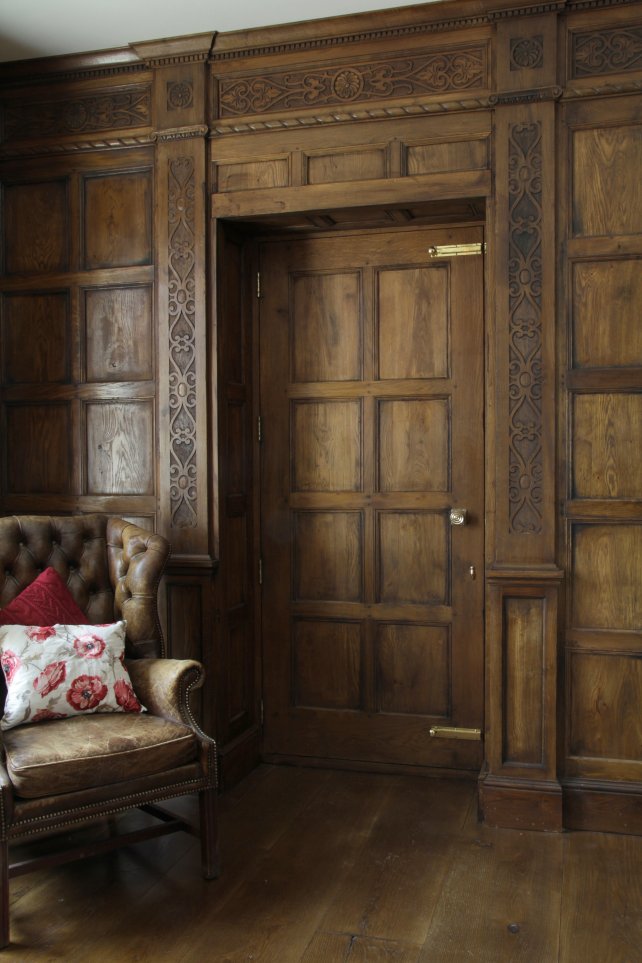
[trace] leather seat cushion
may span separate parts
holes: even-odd
[[[86,717],[51,721],[15,727],[3,734],[7,770],[18,796],[35,798],[124,782],[134,778],[162,772],[193,761],[197,756],[197,742],[194,733],[186,726],[148,714],[118,713],[99,713]]]

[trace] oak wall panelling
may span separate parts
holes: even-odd
[[[642,4],[637,0],[564,0],[528,4],[450,1],[225,34],[212,33],[135,44],[122,50],[0,66],[2,124],[0,136],[0,512],[99,511],[122,513],[168,535],[175,551],[164,581],[164,616],[173,655],[202,658],[209,674],[198,707],[203,723],[220,741],[223,786],[233,784],[259,760],[261,751],[260,470],[269,424],[257,436],[257,363],[260,305],[256,284],[259,242],[269,235],[399,231],[410,226],[484,226],[485,356],[485,572],[475,572],[486,594],[484,762],[479,780],[480,814],[493,824],[558,831],[562,826],[642,833],[641,571],[642,211],[639,160],[642,144]],[[373,713],[444,715],[451,642],[441,626],[386,623],[373,634]],[[377,402],[377,484],[382,495],[447,484],[430,452],[444,447],[451,414],[444,400],[411,401],[402,393]],[[317,439],[296,466],[297,497],[324,490],[358,491],[359,410],[337,390],[330,398],[291,404],[293,438]],[[358,703],[363,642],[353,623],[299,618],[292,627],[296,705],[322,706],[329,690],[347,712]],[[300,556],[295,589],[303,598],[331,591],[345,603],[359,591],[359,573],[322,568],[304,552],[311,539],[326,545],[321,511],[297,515],[292,550]],[[380,513],[378,535],[391,557],[402,526],[411,526],[428,555],[443,533],[434,517]],[[444,575],[380,568],[379,594],[444,595]],[[406,345],[386,351],[379,377],[391,378]],[[358,512],[344,513],[344,540],[360,539]],[[309,283],[295,292],[313,314],[316,296]],[[393,302],[399,293],[393,271],[381,296]],[[300,331],[300,364],[314,368]],[[338,654],[335,666],[325,659],[326,645]]]

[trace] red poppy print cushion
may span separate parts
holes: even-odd
[[[39,626],[52,625],[56,623],[87,624],[86,617],[73,598],[62,578],[55,569],[48,567],[14,599],[6,606],[0,610],[0,626],[14,624]]]
[[[0,663],[7,685],[4,717],[0,721],[0,728],[8,729],[18,725],[77,716],[97,712],[145,712],[136,696],[123,661],[125,648],[125,621],[109,625],[64,624],[56,623],[46,626],[12,625],[0,627]]]

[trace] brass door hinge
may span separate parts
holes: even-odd
[[[257,271],[256,278],[256,295],[257,299],[261,299],[261,275],[259,271]]]

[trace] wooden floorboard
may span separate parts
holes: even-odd
[[[642,963],[642,838],[592,833],[548,834],[487,828],[476,824],[475,784],[454,780],[262,766],[220,800],[223,874],[218,881],[201,880],[198,841],[184,834],[149,841],[130,849],[20,877],[11,883],[11,946],[1,953],[4,960],[31,963],[50,961],[109,963],[460,963]],[[171,803],[181,815],[198,815],[193,800]],[[145,816],[129,818],[132,827]]]

